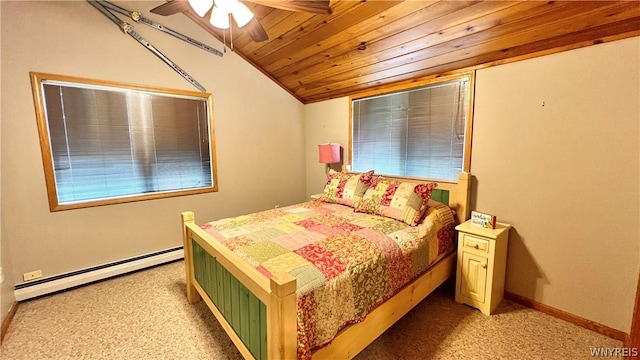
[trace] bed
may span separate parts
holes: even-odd
[[[457,182],[436,182],[424,204],[424,214],[415,215],[412,211],[393,214],[379,209],[377,215],[366,209],[367,199],[371,200],[370,192],[360,195],[345,191],[347,203],[328,195],[329,179],[322,198],[285,207],[197,225],[193,212],[181,213],[185,256],[187,302],[193,303],[203,299],[243,356],[248,359],[349,359],[356,355],[448,278],[455,273],[455,251],[453,226],[467,219],[469,210],[470,174],[461,172]],[[405,184],[423,184],[424,180],[386,177],[386,181]],[[344,293],[367,293],[370,298],[364,300],[346,300]],[[364,256],[364,252],[381,261],[383,265],[376,265]],[[432,239],[423,244],[416,242],[417,238]],[[349,174],[363,181],[364,174]],[[363,188],[376,185],[368,183]]]

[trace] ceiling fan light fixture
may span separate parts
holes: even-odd
[[[210,20],[210,24],[217,28],[222,29],[227,29],[230,27],[229,14],[222,10],[216,6],[214,6],[211,15]]]
[[[203,17],[209,10],[214,4],[213,0],[188,0],[188,2],[195,13],[201,17]]]
[[[221,10],[227,13],[228,14],[233,12],[233,11],[239,3],[238,0],[214,0],[216,6]]]
[[[233,17],[235,21],[240,28],[246,25],[253,19],[254,15],[247,6],[239,2],[237,2],[232,12]]]

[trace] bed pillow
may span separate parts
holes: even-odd
[[[402,221],[409,225],[414,226],[419,224],[427,209],[432,190],[437,187],[437,183],[419,183],[401,182],[379,176],[374,178],[362,198],[354,203],[354,207],[355,211],[384,216]]]
[[[353,207],[354,201],[358,200],[359,201],[367,190],[372,179],[374,171],[373,170],[360,174],[349,174],[345,172],[337,172],[330,169],[323,193],[320,200],[332,203],[336,203]]]

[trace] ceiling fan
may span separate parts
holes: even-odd
[[[321,14],[331,14],[331,9],[329,5],[330,0],[214,0],[171,0],[164,4],[150,10],[151,13],[166,16],[178,13],[192,11],[201,17],[208,17],[211,25],[220,29],[228,29],[231,25],[230,19],[232,18],[238,27],[246,31],[248,36],[254,41],[259,42],[267,40],[268,36],[265,30],[247,6],[242,2],[251,2],[256,4],[279,9],[298,12],[305,12]]]

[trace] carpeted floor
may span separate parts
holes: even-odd
[[[21,303],[0,349],[0,359],[15,359],[241,359],[240,355],[203,302],[193,305],[187,304],[184,292],[184,263],[180,261],[53,295]],[[475,309],[455,303],[451,288],[446,286],[437,290],[360,354],[358,360],[375,359],[591,359],[591,347],[621,347],[622,343],[505,300],[500,306],[496,315],[486,316]]]

